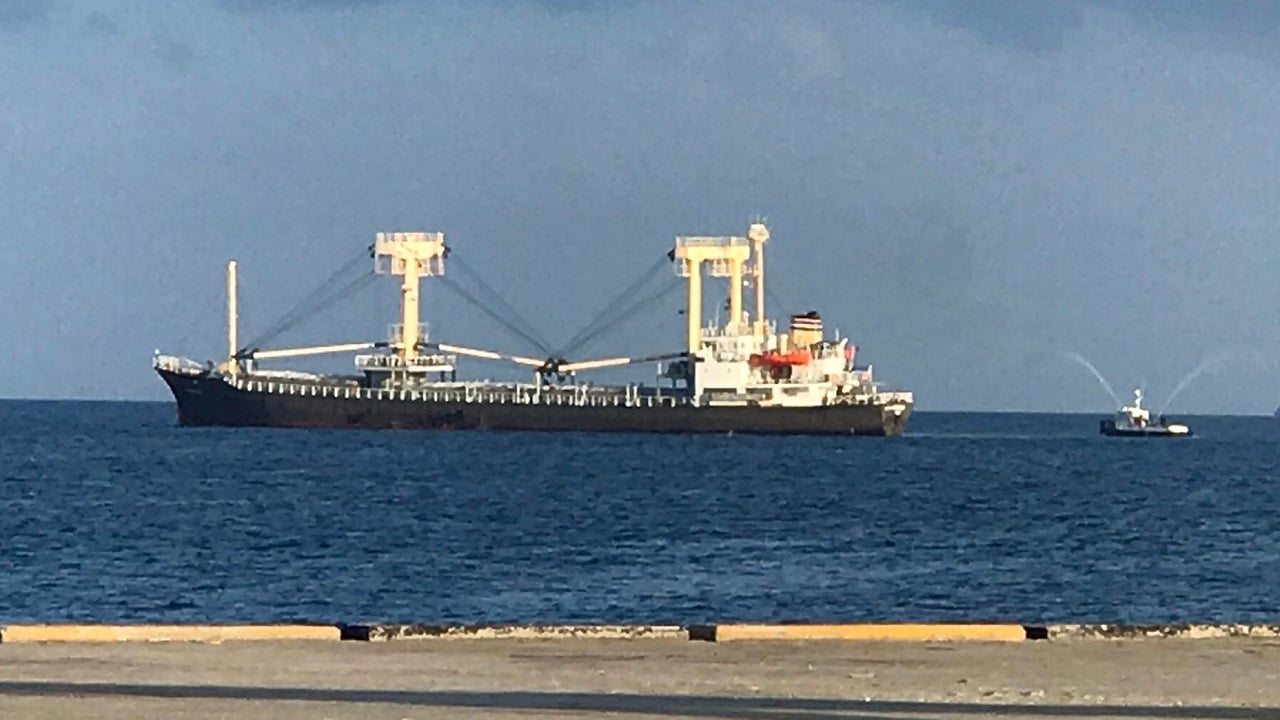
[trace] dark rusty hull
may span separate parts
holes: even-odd
[[[902,434],[912,408],[898,414],[877,405],[842,405],[808,408],[696,407],[591,407],[328,397],[266,393],[238,389],[216,377],[196,376],[157,370],[175,396],[180,424],[190,426],[256,426],[260,427],[469,430],[682,433],[807,434],[893,436]]]

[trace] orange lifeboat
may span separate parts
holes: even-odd
[[[752,354],[749,359],[749,364],[753,366],[774,368],[785,366],[799,366],[808,365],[811,359],[810,353],[804,349],[787,353],[772,352]]]

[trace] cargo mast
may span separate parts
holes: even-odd
[[[239,375],[240,365],[237,356],[239,351],[238,344],[237,274],[237,264],[235,260],[229,260],[226,267],[227,336],[228,349],[225,370],[232,377]]]
[[[419,320],[419,287],[421,278],[443,275],[446,250],[443,233],[411,232],[378,232],[373,249],[375,273],[402,276],[401,297],[401,323],[391,331],[391,343],[407,367],[417,355],[418,345],[425,335],[424,329]]]
[[[681,236],[676,238],[672,256],[676,263],[675,271],[677,275],[688,279],[687,315],[687,352],[697,353],[701,346],[702,274],[703,263],[708,264],[710,277],[729,277],[729,322],[725,324],[729,328],[736,328],[743,322],[742,299],[743,266],[749,257],[751,250],[746,237],[732,237]]]
[[[771,237],[765,224],[760,222],[750,224],[747,235],[752,244],[752,256],[753,296],[755,303],[755,313],[753,325],[753,334],[760,340],[764,339],[766,331],[764,269],[764,245]]]

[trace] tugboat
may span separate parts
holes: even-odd
[[[1142,389],[1136,389],[1134,403],[1130,406],[1123,406],[1116,414],[1115,418],[1100,420],[1100,433],[1105,436],[1116,437],[1188,437],[1193,434],[1187,425],[1179,423],[1170,423],[1162,414],[1153,424],[1149,410],[1142,407]]]

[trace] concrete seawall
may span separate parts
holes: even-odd
[[[1072,624],[1046,625],[1047,639],[1137,639],[1160,638],[1199,639],[1234,638],[1280,638],[1280,624],[1219,624],[1122,625],[1108,624],[1088,625]]]
[[[629,640],[652,639],[686,639],[690,633],[685,627],[677,626],[550,625],[496,625],[460,626],[418,624],[400,625],[341,625],[341,639],[346,640],[370,641],[413,640],[492,639],[625,639]]]
[[[189,642],[15,642],[0,646],[0,717],[39,720],[121,720],[144,717],[180,717],[202,720],[233,717],[268,717],[283,720],[472,720],[544,720],[604,716],[674,720],[759,720],[765,718],[864,720],[1109,718],[1135,720],[1280,718],[1280,642],[1240,634],[1220,638],[1191,635],[1053,639],[1030,642],[931,641],[848,641],[849,631],[836,641],[757,640],[714,643],[638,635],[623,640],[551,635],[539,628],[533,640],[500,632],[399,635],[396,642],[273,640],[200,644]],[[133,634],[100,637],[155,638]]]

